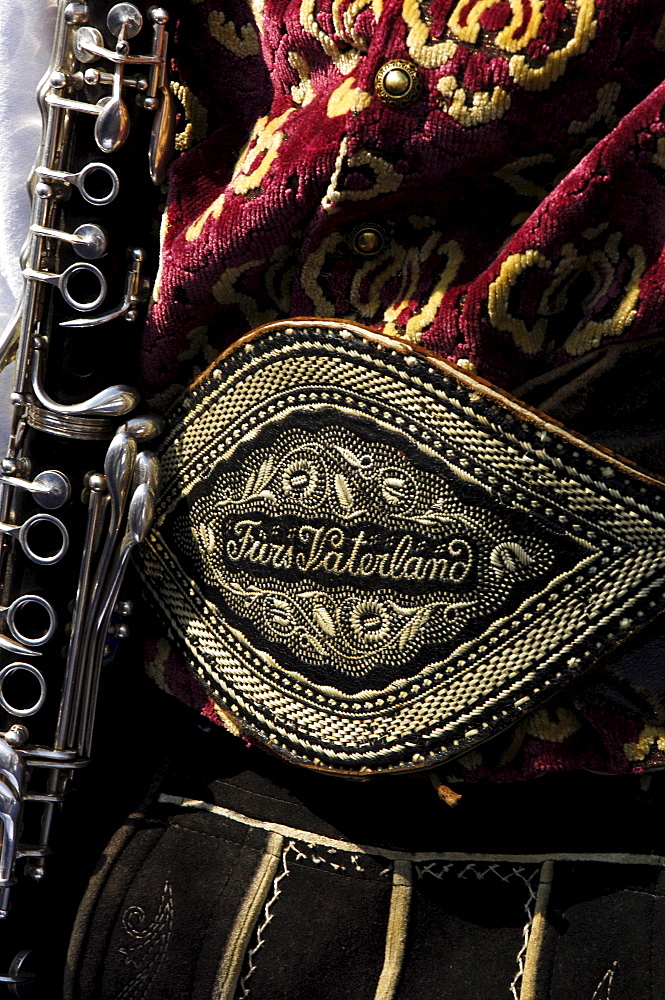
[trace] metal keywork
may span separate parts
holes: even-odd
[[[26,557],[34,563],[44,566],[51,565],[60,561],[66,553],[69,545],[69,536],[65,525],[55,516],[45,513],[31,515],[22,525],[16,525],[0,523],[0,533],[17,539]],[[49,555],[42,554],[35,549],[29,538],[34,533],[34,529],[47,524],[51,525],[60,536],[60,545],[55,551]]]
[[[74,173],[62,170],[50,169],[46,166],[38,167],[36,173],[45,181],[53,181],[66,187],[75,186],[85,201],[92,205],[100,207],[105,206],[114,201],[119,191],[120,183],[116,172],[107,164],[99,162],[92,162],[87,164],[79,171]],[[107,194],[95,194],[89,185],[94,184],[94,178],[99,174],[106,178],[108,186]]]
[[[131,321],[135,320],[138,314],[136,308],[146,301],[151,284],[143,278],[142,271],[145,254],[141,248],[130,248],[127,252],[129,264],[126,276],[123,300],[118,307],[100,315],[90,318],[83,317],[76,319],[65,321],[60,324],[63,328],[86,328],[102,325],[121,317]]]
[[[127,634],[128,604],[117,600],[130,555],[150,528],[160,473],[153,453],[142,450],[164,429],[161,417],[133,416],[141,396],[125,382],[135,370],[139,334],[130,325],[144,310],[151,290],[147,269],[157,265],[142,242],[151,229],[158,199],[149,194],[162,180],[174,150],[174,106],[167,80],[167,13],[163,8],[92,0],[58,0],[52,58],[37,93],[43,124],[40,146],[28,185],[32,214],[21,261],[24,290],[6,331],[0,335],[0,367],[16,352],[9,444],[0,464],[0,712],[5,717],[0,734],[0,920],[12,920],[9,903],[14,884],[27,877],[38,883],[47,872],[53,826],[75,771],[88,763],[108,635],[113,634],[113,646]],[[25,948],[0,970],[0,980],[15,997],[32,995],[31,949]],[[119,177],[119,164],[131,164],[132,144],[147,151],[147,164]],[[57,920],[67,907],[57,889],[45,909]],[[52,981],[44,983],[41,1000],[55,995]]]
[[[55,631],[57,622],[55,612],[51,603],[41,596],[32,594],[26,594],[15,599],[8,607],[0,608],[0,618],[5,620],[12,636],[19,642],[28,647],[37,647],[45,644],[52,638]],[[29,636],[22,632],[16,622],[17,614],[32,604],[41,607],[46,613],[49,622],[47,628],[37,636]]]
[[[0,976],[0,982],[7,985],[10,993],[14,996],[21,997],[25,996],[21,988],[30,986],[35,980],[35,973],[27,971],[24,967],[33,954],[33,949],[21,949],[14,957],[8,971],[7,975]]]
[[[68,267],[63,273],[58,274],[42,271],[37,271],[28,267],[23,270],[24,276],[29,279],[53,285],[58,288],[65,301],[70,307],[79,312],[91,312],[98,308],[105,299],[107,292],[106,280],[98,267],[87,262],[76,262]],[[83,273],[92,274],[100,286],[96,296],[87,301],[82,301],[74,297],[70,290],[70,281]]]
[[[9,486],[20,489],[32,494],[37,504],[44,509],[57,509],[67,502],[70,496],[71,488],[67,477],[57,470],[45,470],[34,477],[32,481],[25,480],[12,475],[0,474],[0,483]]]
[[[21,662],[14,662],[0,670],[0,705],[9,715],[22,718],[34,715],[42,708],[45,702],[47,693],[46,681],[43,674],[35,665]],[[36,679],[39,686],[39,695],[32,705],[23,708],[12,705],[7,699],[4,692],[4,686],[6,679],[17,673],[22,673],[30,675]]]
[[[128,41],[140,32],[143,22],[142,16],[134,4],[120,3],[110,9],[107,19],[108,28],[118,40],[114,50],[105,47],[100,30],[84,24],[78,28],[74,41],[74,53],[81,64],[88,65],[101,58],[115,65],[111,80],[106,73],[95,78],[97,82],[111,83],[112,92],[108,101],[96,107],[95,139],[99,148],[106,153],[114,152],[124,144],[129,134],[129,116],[122,92],[125,85],[125,67],[131,65],[147,67],[149,74],[146,86],[135,80],[129,85],[136,87],[138,103],[147,110],[157,112],[149,150],[151,176],[159,184],[172,153],[172,139],[174,135],[174,110],[169,88],[165,85],[167,36],[165,29],[169,14],[162,8],[156,7],[149,10],[153,25],[153,40],[152,53],[148,56],[135,56],[130,53]],[[50,102],[73,110],[77,102],[52,96]]]
[[[69,233],[37,225],[30,226],[30,232],[69,243],[73,246],[77,254],[87,260],[96,259],[105,255],[108,247],[107,236],[99,226],[89,223],[85,223],[77,228],[73,233]]]
[[[89,399],[76,404],[59,404],[48,396],[43,387],[43,374],[42,369],[45,362],[45,343],[39,338],[35,338],[33,349],[33,367],[31,385],[34,396],[47,411],[62,416],[123,416],[133,410],[139,402],[140,397],[137,391],[128,386],[116,385],[108,387]]]

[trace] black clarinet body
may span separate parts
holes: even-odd
[[[14,996],[55,996],[52,985],[35,983],[32,954],[58,917],[42,904],[57,817],[74,776],[90,759],[100,675],[127,631],[130,604],[118,598],[129,555],[149,527],[158,486],[158,466],[148,444],[161,431],[161,420],[140,413],[140,395],[135,389],[140,328],[157,265],[154,232],[159,191],[173,147],[175,115],[166,77],[167,13],[163,8],[121,3],[67,3],[60,1],[51,63],[37,94],[43,120],[41,144],[29,183],[32,217],[22,257],[24,293],[0,342],[0,361],[15,357],[11,433],[0,476],[0,551],[3,597],[0,612],[0,920],[0,980]]]

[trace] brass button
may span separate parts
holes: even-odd
[[[419,95],[421,91],[421,80],[419,72],[414,64],[405,60],[391,60],[383,65],[376,74],[375,81],[375,89],[378,96],[384,103],[395,106],[404,106],[412,103]]]
[[[381,82],[387,94],[394,98],[402,98],[408,93],[411,87],[411,78],[408,72],[400,67],[394,67],[382,75]]]
[[[375,256],[379,254],[385,245],[385,235],[380,227],[372,224],[359,226],[350,235],[350,244],[353,251],[360,256],[369,257]]]

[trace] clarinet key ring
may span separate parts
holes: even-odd
[[[54,564],[60,561],[66,553],[69,545],[69,536],[65,525],[57,518],[50,514],[40,513],[30,516],[21,526],[0,523],[0,534],[4,534],[17,539],[26,557],[36,564],[44,566]],[[50,524],[60,536],[60,543],[54,552],[39,551],[40,546],[30,539],[36,527]]]
[[[51,603],[41,596],[34,594],[24,594],[14,600],[6,607],[0,608],[0,620],[4,619],[11,634],[17,641],[28,647],[37,647],[45,644],[53,637],[57,624],[55,611]],[[48,625],[36,635],[30,636],[23,631],[17,622],[17,616],[32,605],[42,608],[48,618]]]

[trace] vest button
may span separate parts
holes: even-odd
[[[352,249],[357,255],[365,257],[372,257],[378,255],[384,247],[385,241],[385,234],[379,226],[372,225],[358,226],[352,233],[349,241]]]
[[[421,89],[421,80],[419,72],[413,63],[403,60],[391,60],[383,65],[378,71],[375,78],[375,89],[378,96],[384,103],[395,106],[405,106],[412,103],[419,96]]]

